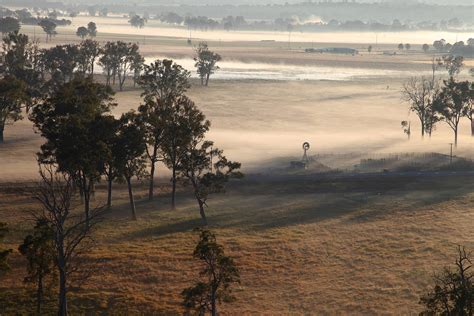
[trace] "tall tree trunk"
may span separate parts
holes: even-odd
[[[212,316],[216,316],[218,315],[217,311],[216,300],[216,291],[213,290],[211,294],[211,314]]]
[[[155,145],[153,151],[153,153],[151,159],[151,167],[150,171],[149,188],[149,199],[150,201],[153,200],[154,192],[154,179],[156,164],[156,160],[157,156],[158,146]]]
[[[112,204],[112,189],[113,179],[111,178],[108,179],[108,183],[107,200],[107,208],[111,208]]]
[[[454,146],[457,147],[458,139],[458,130],[457,126],[454,130],[455,138],[454,142]]]
[[[204,204],[198,197],[197,200],[199,205],[201,218],[203,222],[204,225],[207,225],[208,224],[204,208]]]
[[[471,125],[471,136],[474,136],[474,118],[472,119],[470,119]]]
[[[210,73],[207,73],[206,78],[206,80],[205,85],[208,86],[209,76],[210,78]]]
[[[90,182],[89,184],[86,177],[83,177],[83,185],[84,203],[84,207],[86,219],[86,224],[89,228],[90,212],[90,195],[91,191]]]
[[[66,268],[66,264],[64,256],[64,250],[62,247],[64,246],[62,241],[59,242],[60,247],[58,255],[59,281],[59,297],[58,316],[67,316],[67,283]]]
[[[4,126],[0,126],[0,144],[3,143],[4,143]]]
[[[132,219],[135,220],[137,219],[136,214],[135,204],[134,199],[131,182],[131,178],[129,177],[127,177],[126,181],[127,181],[129,197],[131,210],[132,212]]]
[[[172,210],[175,210],[175,204],[176,186],[176,168],[177,167],[173,166],[172,171],[172,197],[171,202]]]
[[[41,310],[43,294],[43,276],[41,272],[38,274],[38,278],[37,297],[37,304],[36,308],[37,312],[37,315],[41,315]]]

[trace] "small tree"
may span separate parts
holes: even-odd
[[[206,120],[204,115],[195,105],[190,99],[184,96],[181,96],[172,101],[169,108],[170,110],[163,133],[161,147],[164,157],[164,162],[172,170],[172,193],[171,200],[172,208],[175,209],[175,202],[177,178],[177,173],[182,161],[191,144],[194,139],[202,139],[203,135],[209,130],[210,122]]]
[[[81,70],[84,74],[89,74],[93,79],[94,75],[94,70],[96,61],[102,52],[102,50],[98,42],[94,40],[90,39],[85,39],[87,40],[82,41],[79,47],[79,62]]]
[[[402,127],[404,133],[407,135],[408,139],[410,139],[411,131],[411,126],[410,122],[406,121],[402,121],[401,123],[401,127]]]
[[[10,77],[6,77],[0,80],[0,144],[4,142],[4,131],[6,125],[22,119],[21,110],[22,112],[22,107],[28,100],[26,93],[26,89],[25,84],[21,81],[17,79]]]
[[[10,249],[1,249],[0,247],[0,276],[4,273],[10,270],[10,266],[8,264],[8,258],[9,254],[13,251]],[[8,232],[7,224],[0,222],[0,242],[3,241],[3,240]]]
[[[87,26],[88,34],[92,38],[97,36],[97,28],[96,23],[92,22],[89,22]]]
[[[398,45],[398,49],[401,50],[405,49],[404,48],[404,44],[402,43],[401,43]]]
[[[201,85],[209,86],[208,85],[210,75],[214,73],[218,69],[217,62],[221,60],[221,56],[218,54],[209,50],[207,42],[201,42],[196,50],[197,55],[194,59],[195,63],[195,67],[197,68],[197,72],[201,80]]]
[[[372,47],[370,44],[367,49],[367,50],[369,53],[369,55],[372,51]]]
[[[450,77],[454,77],[458,75],[460,72],[464,64],[463,62],[464,60],[462,56],[457,56],[449,55],[447,56],[443,56],[442,60],[439,61],[440,65],[445,67]]]
[[[68,315],[67,296],[71,281],[71,274],[79,272],[84,269],[84,263],[81,259],[82,255],[91,249],[92,245],[90,237],[92,228],[100,221],[101,209],[94,209],[91,213],[89,218],[85,218],[73,213],[75,206],[73,205],[75,192],[72,177],[64,173],[58,172],[54,165],[44,165],[40,167],[40,175],[41,181],[38,187],[36,198],[40,203],[42,207],[42,212],[38,215],[38,219],[46,223],[53,230],[54,258],[59,275],[58,296],[59,305],[57,315],[64,316]]]
[[[231,257],[225,255],[223,247],[217,243],[215,235],[211,232],[207,230],[200,230],[200,238],[193,254],[194,257],[203,263],[203,268],[199,274],[203,277],[203,281],[198,281],[195,285],[184,290],[182,293],[184,299],[183,304],[188,312],[192,310],[196,312],[200,315],[204,315],[206,312],[210,312],[212,316],[218,316],[217,305],[218,304],[235,300],[231,292],[231,286],[236,283],[240,283],[240,276],[239,271],[234,261]]]
[[[51,38],[57,34],[56,30],[57,24],[47,19],[44,19],[39,22],[39,25],[43,30],[46,34],[46,42],[48,42]]]
[[[53,240],[54,240],[54,231],[48,222],[43,218],[38,219],[32,235],[28,235],[18,249],[21,254],[26,257],[28,263],[27,268],[28,275],[25,277],[24,282],[36,284],[37,288],[36,295],[36,302],[37,306],[36,311],[38,315],[41,315],[41,309],[43,302],[45,278],[53,272],[54,266],[55,252]]]
[[[217,193],[221,193],[225,192],[225,184],[232,178],[241,178],[242,174],[237,171],[241,167],[240,163],[230,161],[224,156],[222,151],[217,148],[213,149],[213,142],[207,141],[202,141],[201,137],[194,138],[184,156],[178,170],[179,177],[186,184],[192,185],[195,197],[198,204],[203,225],[207,225],[207,219],[205,213],[204,207],[210,194]],[[214,164],[213,159],[217,159]]]
[[[472,99],[472,91],[469,82],[456,82],[452,76],[450,79],[444,82],[444,86],[439,94],[434,101],[434,109],[440,116],[441,120],[447,123],[454,133],[454,140],[455,146],[457,146],[458,136],[458,129],[460,118],[469,114],[470,109],[469,105]]]
[[[462,85],[460,89],[463,91],[461,95],[466,98],[466,102],[465,115],[470,121],[471,125],[471,136],[474,136],[474,82],[471,82],[465,81]]]
[[[83,26],[82,26],[78,28],[76,32],[76,35],[82,39],[83,39],[89,35],[89,32],[87,28]]]
[[[408,43],[406,43],[405,46],[405,48],[407,51],[411,49],[411,45]]]
[[[18,19],[11,17],[3,17],[5,18],[0,18],[0,34],[1,32],[3,36],[4,35],[8,33],[18,32],[20,29],[20,24],[18,20]]]
[[[145,134],[137,120],[137,116],[134,112],[130,112],[123,115],[120,120],[115,144],[116,148],[113,152],[114,164],[118,177],[126,181],[128,189],[132,219],[137,220],[135,204],[131,180],[134,177],[140,178],[146,174],[146,166],[144,154],[146,146],[145,141]]]
[[[438,88],[429,80],[424,77],[419,78],[413,77],[403,85],[402,98],[406,101],[410,103],[410,111],[414,112],[418,117],[420,121],[422,138],[425,134],[426,131],[430,135],[436,121],[435,112],[433,109],[433,101],[437,95]]]
[[[428,44],[423,44],[422,47],[422,49],[424,53],[428,53],[429,49],[430,48]]]
[[[145,26],[146,20],[143,18],[137,15],[133,15],[130,19],[129,22],[131,26],[142,29]]]
[[[469,315],[473,315],[474,309],[474,293],[473,274],[471,270],[472,264],[470,256],[466,251],[464,247],[458,246],[458,254],[456,259],[454,269],[445,266],[442,272],[434,277],[435,285],[427,294],[421,297],[420,302],[425,308],[419,315],[461,315],[465,316]]]

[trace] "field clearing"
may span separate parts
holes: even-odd
[[[440,123],[432,138],[422,140],[418,133],[418,122],[416,117],[408,114],[407,105],[400,100],[401,79],[383,78],[379,79],[350,81],[293,81],[289,82],[273,81],[212,80],[209,87],[200,87],[195,81],[188,94],[212,122],[212,127],[208,136],[219,148],[224,149],[229,158],[242,162],[245,171],[254,171],[272,164],[273,160],[282,157],[301,156],[301,142],[308,141],[312,144],[311,155],[330,152],[362,152],[366,153],[419,152],[437,151],[443,153],[449,153],[449,143],[453,141],[451,133],[445,124]],[[0,148],[0,156],[3,164],[0,170],[0,182],[35,180],[37,175],[36,154],[43,141],[39,135],[35,134],[31,122],[24,120],[6,128],[5,143]],[[117,115],[138,107],[140,91],[129,86],[124,92],[117,92],[116,99],[118,106],[112,111]],[[473,157],[472,145],[473,141],[470,135],[469,122],[465,120],[461,122],[459,146],[454,154],[470,158]],[[412,138],[408,142],[400,127],[400,120],[412,120]],[[161,167],[158,171],[158,176],[168,176],[167,172]]]
[[[214,197],[210,202],[209,217],[210,226],[231,255],[235,257],[242,271],[242,283],[236,290],[237,301],[222,308],[225,315],[242,314],[284,315],[295,314],[349,314],[354,315],[417,314],[419,296],[431,282],[432,274],[451,261],[457,243],[472,248],[474,214],[472,210],[474,181],[463,177],[446,180],[380,179],[350,184],[333,182],[328,189],[322,190],[325,184],[316,179],[312,181],[274,182],[244,180],[231,186],[228,194]],[[99,246],[88,257],[100,272],[72,292],[72,310],[103,312],[118,314],[180,314],[180,293],[196,275],[196,263],[191,256],[196,236],[192,229],[200,224],[195,202],[184,192],[179,194],[178,211],[169,211],[168,197],[163,195],[153,203],[145,201],[146,189],[142,186],[136,191],[140,200],[137,206],[139,221],[131,222],[124,187],[115,193],[114,207],[94,234]],[[28,213],[35,209],[29,190],[7,189],[0,189],[0,216],[10,224],[12,233],[6,241],[14,249],[32,224]],[[16,302],[29,302],[29,293],[20,282],[24,264],[19,255],[15,253],[12,258],[13,271],[0,286],[5,292],[3,299],[16,295]],[[100,193],[96,198],[96,204],[105,198]],[[11,204],[15,204],[15,212],[11,212]],[[16,309],[6,309],[7,314]]]

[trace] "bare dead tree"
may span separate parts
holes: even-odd
[[[410,103],[410,111],[414,112],[420,120],[422,138],[427,132],[430,136],[435,124],[438,120],[433,109],[433,101],[437,96],[439,89],[437,83],[433,81],[431,81],[424,77],[412,77],[403,85],[402,94],[402,99]]]
[[[41,180],[35,197],[42,205],[42,212],[38,215],[36,215],[37,219],[42,219],[50,225],[53,231],[52,235],[55,252],[55,263],[59,274],[58,311],[58,315],[63,316],[68,315],[67,300],[68,288],[71,282],[71,275],[83,270],[84,263],[83,258],[84,254],[91,249],[92,244],[91,233],[92,229],[97,224],[102,213],[102,208],[94,209],[91,213],[88,224],[82,212],[74,212],[75,208],[74,202],[76,201],[72,177],[66,173],[58,172],[54,165],[40,165],[40,176]]]
[[[427,294],[421,297],[420,304],[425,305],[425,310],[420,313],[420,315],[452,315],[469,316],[473,315],[474,309],[474,285],[472,281],[474,276],[471,270],[472,266],[471,256],[464,247],[458,246],[456,259],[453,268],[445,267],[441,274],[434,276],[435,285]]]

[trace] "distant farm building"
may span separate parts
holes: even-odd
[[[331,48],[320,48],[322,49],[309,48],[305,49],[305,52],[308,53],[325,53],[342,54],[355,55],[359,53],[358,50],[350,48],[338,47],[335,47]]]

